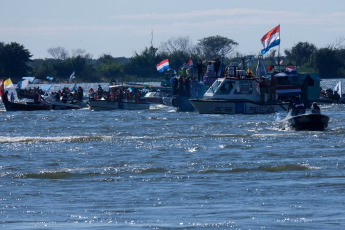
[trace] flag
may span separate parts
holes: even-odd
[[[281,65],[283,63],[283,59],[280,59],[279,64]]]
[[[261,57],[260,59],[259,57],[257,66],[256,71],[256,77],[261,79],[261,78],[266,76],[266,70],[264,64]]]
[[[280,44],[280,25],[277,26],[267,33],[261,38],[261,42],[264,48],[261,52],[262,55],[266,53],[269,49]]]
[[[72,81],[70,80],[75,79],[75,72],[73,72],[70,76],[69,81]]]
[[[33,83],[35,79],[35,77],[22,77],[23,80],[27,80],[31,83]]]
[[[188,62],[188,64],[192,69],[193,67],[192,68],[193,64],[192,58],[191,56]]]
[[[341,98],[342,96],[342,83],[339,81],[334,88],[334,92],[335,90],[340,96]]]
[[[295,73],[296,71],[296,67],[292,66],[286,66],[286,72],[289,73]]]
[[[156,66],[158,72],[162,72],[166,69],[169,69],[169,63],[168,59],[166,59],[162,61],[158,64]]]
[[[24,80],[22,81],[17,84],[17,88],[21,89],[25,89],[28,85],[29,84],[29,80]]]
[[[48,76],[45,78],[49,80],[49,81],[53,81],[54,77],[50,77]]]
[[[4,87],[5,89],[13,87],[14,89],[14,86],[10,78],[8,78],[4,83]]]
[[[4,90],[4,86],[3,83],[4,83],[3,79],[1,79],[0,90],[0,96],[2,101],[2,95]]]

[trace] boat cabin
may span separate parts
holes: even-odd
[[[249,78],[231,77],[224,78],[218,78],[206,92],[204,95],[204,99],[222,99],[227,100],[231,99],[238,100],[248,100],[256,102],[260,102],[259,88],[258,84],[259,84],[256,78],[252,78],[248,79]]]

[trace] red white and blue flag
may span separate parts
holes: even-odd
[[[296,68],[297,67],[291,66],[286,66],[286,72],[291,73],[293,73],[297,71]]]
[[[168,59],[166,59],[162,61],[158,64],[156,66],[158,72],[162,72],[166,69],[169,69],[169,63]]]
[[[188,64],[191,68],[193,65],[193,63],[192,58],[191,56],[188,62]]]
[[[280,25],[277,26],[267,33],[261,38],[261,42],[264,48],[261,52],[262,55],[266,53],[269,49],[280,44]]]

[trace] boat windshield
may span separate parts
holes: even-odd
[[[220,85],[217,90],[216,93],[218,95],[226,95],[230,94],[231,91],[233,87],[233,82],[229,80],[224,80]]]
[[[207,91],[206,94],[214,94],[216,91],[218,87],[222,82],[223,81],[218,80],[217,79]]]
[[[239,83],[237,85],[234,93],[237,94],[251,94],[253,93],[252,82],[253,81],[248,81],[244,80],[246,81],[239,81]]]

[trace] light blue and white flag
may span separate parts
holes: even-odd
[[[50,81],[53,81],[54,77],[51,77],[47,76],[46,79]]]
[[[334,92],[335,90],[340,96],[341,98],[342,96],[342,83],[339,81],[334,88]]]

